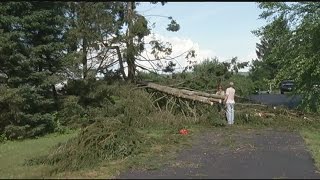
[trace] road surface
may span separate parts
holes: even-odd
[[[116,179],[215,179],[213,178],[243,179],[254,178],[265,179],[282,178],[319,179],[320,175],[316,171],[311,155],[306,148],[303,140],[299,134],[291,132],[282,132],[271,130],[265,130],[261,131],[246,129],[247,130],[231,129],[235,127],[227,127],[220,130],[212,130],[205,132],[198,136],[193,141],[193,146],[184,150],[173,160],[166,165],[156,170],[141,170],[133,169],[121,173]]]
[[[287,107],[289,108],[293,108],[297,107],[300,101],[301,101],[301,97],[299,96],[292,96],[292,97],[286,94],[261,94],[257,95],[251,95],[247,98],[255,102],[262,103],[268,105],[278,106],[282,105]]]
[[[276,131],[271,129],[265,130],[240,129],[235,126],[231,126],[219,129],[210,130],[201,134],[193,139],[193,144],[191,148],[184,149],[177,157],[166,165],[156,170],[144,170],[132,169],[122,173],[116,178],[123,179],[212,179],[217,178],[240,179],[256,178],[263,179],[282,178],[319,179],[320,175],[317,171],[310,153],[309,153],[301,136],[296,132],[284,132]],[[297,107],[301,98],[297,96],[291,97],[285,94],[261,94],[259,95],[252,95],[248,97],[254,101],[269,105],[277,106],[282,105],[292,108]]]

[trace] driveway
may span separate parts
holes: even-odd
[[[125,179],[180,179],[229,178],[235,179],[236,178],[265,178],[269,179],[274,178],[320,178],[313,163],[313,159],[307,150],[303,140],[298,133],[290,132],[281,132],[273,130],[264,130],[240,129],[236,127],[227,127],[223,129],[213,129],[202,133],[194,137],[192,146],[181,151],[174,161],[169,162],[161,168],[156,170],[144,170],[132,169],[126,172],[122,172],[116,179]]]
[[[290,96],[286,94],[261,94],[257,95],[251,95],[247,98],[255,102],[262,103],[268,105],[278,106],[282,105],[287,107],[290,108],[294,108],[298,106],[299,102],[301,102],[301,97],[299,96]]]

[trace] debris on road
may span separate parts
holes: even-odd
[[[189,133],[187,129],[182,129],[178,132],[183,135],[187,135]]]

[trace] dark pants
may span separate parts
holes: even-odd
[[[224,108],[222,103],[218,103],[217,108],[219,113],[221,113],[223,109]]]

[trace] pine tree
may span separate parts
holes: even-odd
[[[61,70],[62,63],[65,56],[64,51],[65,48],[63,40],[64,24],[64,4],[56,2],[4,2],[0,4],[1,13],[0,27],[1,31],[0,38],[0,59],[1,67],[0,71],[8,77],[5,82],[1,87],[0,111],[0,133],[3,133],[10,138],[19,138],[30,137],[43,134],[52,131],[54,127],[54,119],[52,112],[58,109],[55,105],[56,95],[54,86],[59,80],[59,73]]]

